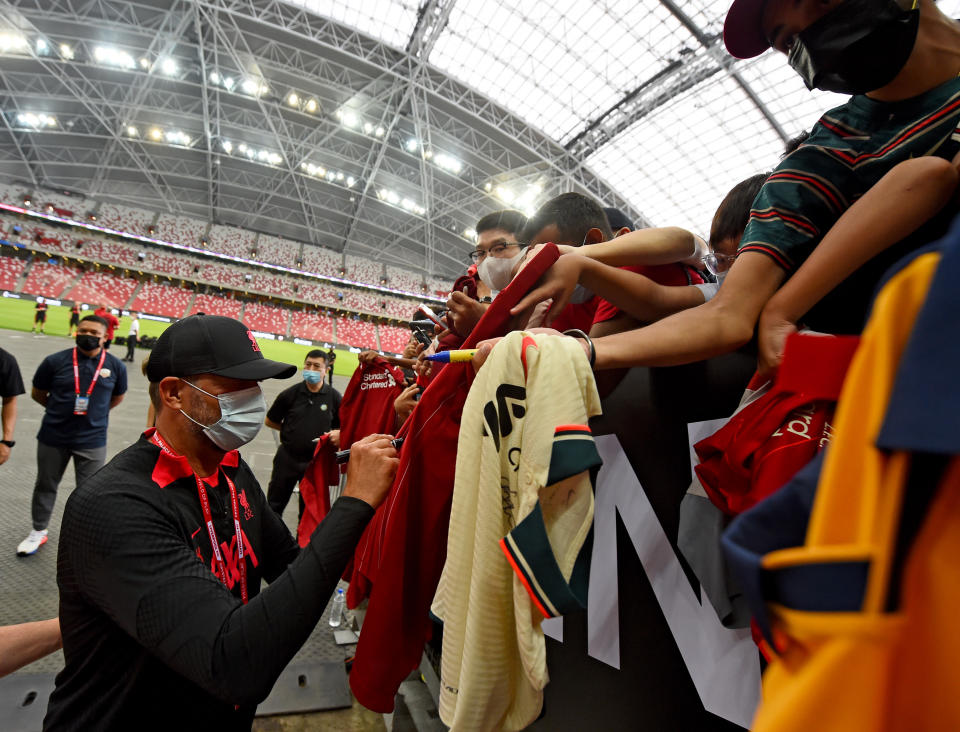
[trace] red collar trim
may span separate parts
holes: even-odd
[[[193,476],[194,472],[190,466],[186,457],[173,452],[168,445],[165,449],[161,447],[151,478],[160,488],[164,488],[181,478]],[[239,463],[239,453],[236,449],[227,453],[218,467],[237,467]],[[153,443],[153,438],[157,428],[149,428],[142,435]]]

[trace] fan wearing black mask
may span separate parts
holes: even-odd
[[[914,157],[934,155],[950,161],[960,150],[960,24],[945,16],[931,0],[815,0],[734,0],[725,21],[724,38],[727,50],[737,58],[756,57],[771,47],[783,54],[808,85],[854,95],[846,103],[825,113],[813,128],[810,137],[780,163],[757,196],[733,266],[717,296],[701,306],[685,310],[640,329],[595,339],[596,369],[674,365],[696,361],[733,350],[749,341],[765,304],[786,279],[797,270],[843,213],[897,164]],[[859,263],[859,269],[802,318],[806,326],[828,333],[859,333],[875,286],[890,264],[909,251],[940,236],[955,211],[949,204],[922,229],[879,255]],[[551,271],[538,288],[516,306],[518,311],[546,298],[563,301],[576,282]]]
[[[38,367],[33,377],[31,397],[45,409],[39,432],[37,449],[38,467],[31,508],[33,529],[17,548],[18,557],[34,554],[48,539],[47,527],[54,508],[59,484],[69,460],[73,460],[77,486],[103,466],[105,459],[109,411],[120,403],[127,389],[127,376],[124,365],[103,347],[108,325],[100,316],[90,315],[80,320],[76,338],[76,347],[57,352],[45,358]]]

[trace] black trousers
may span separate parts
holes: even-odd
[[[136,335],[129,335],[126,341],[127,348],[127,352],[125,360],[132,362],[134,359],[136,345],[138,340]]]
[[[281,444],[273,460],[273,467],[267,493],[268,505],[281,517],[294,488],[303,476],[311,459],[298,460]],[[302,516],[304,508],[303,502],[301,497],[298,516]]]

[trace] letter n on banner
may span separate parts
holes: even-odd
[[[590,656],[619,669],[620,665],[619,605],[616,516],[620,516],[647,575],[687,669],[706,710],[749,729],[760,695],[759,656],[748,629],[732,630],[723,626],[705,594],[698,599],[617,437],[608,435],[595,438],[603,463],[597,481],[593,544],[588,602],[588,651]],[[544,632],[558,640],[556,628],[544,623]]]

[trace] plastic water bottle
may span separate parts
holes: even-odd
[[[338,589],[332,603],[329,620],[330,626],[335,628],[340,626],[342,622],[345,603],[345,598],[343,589]]]

